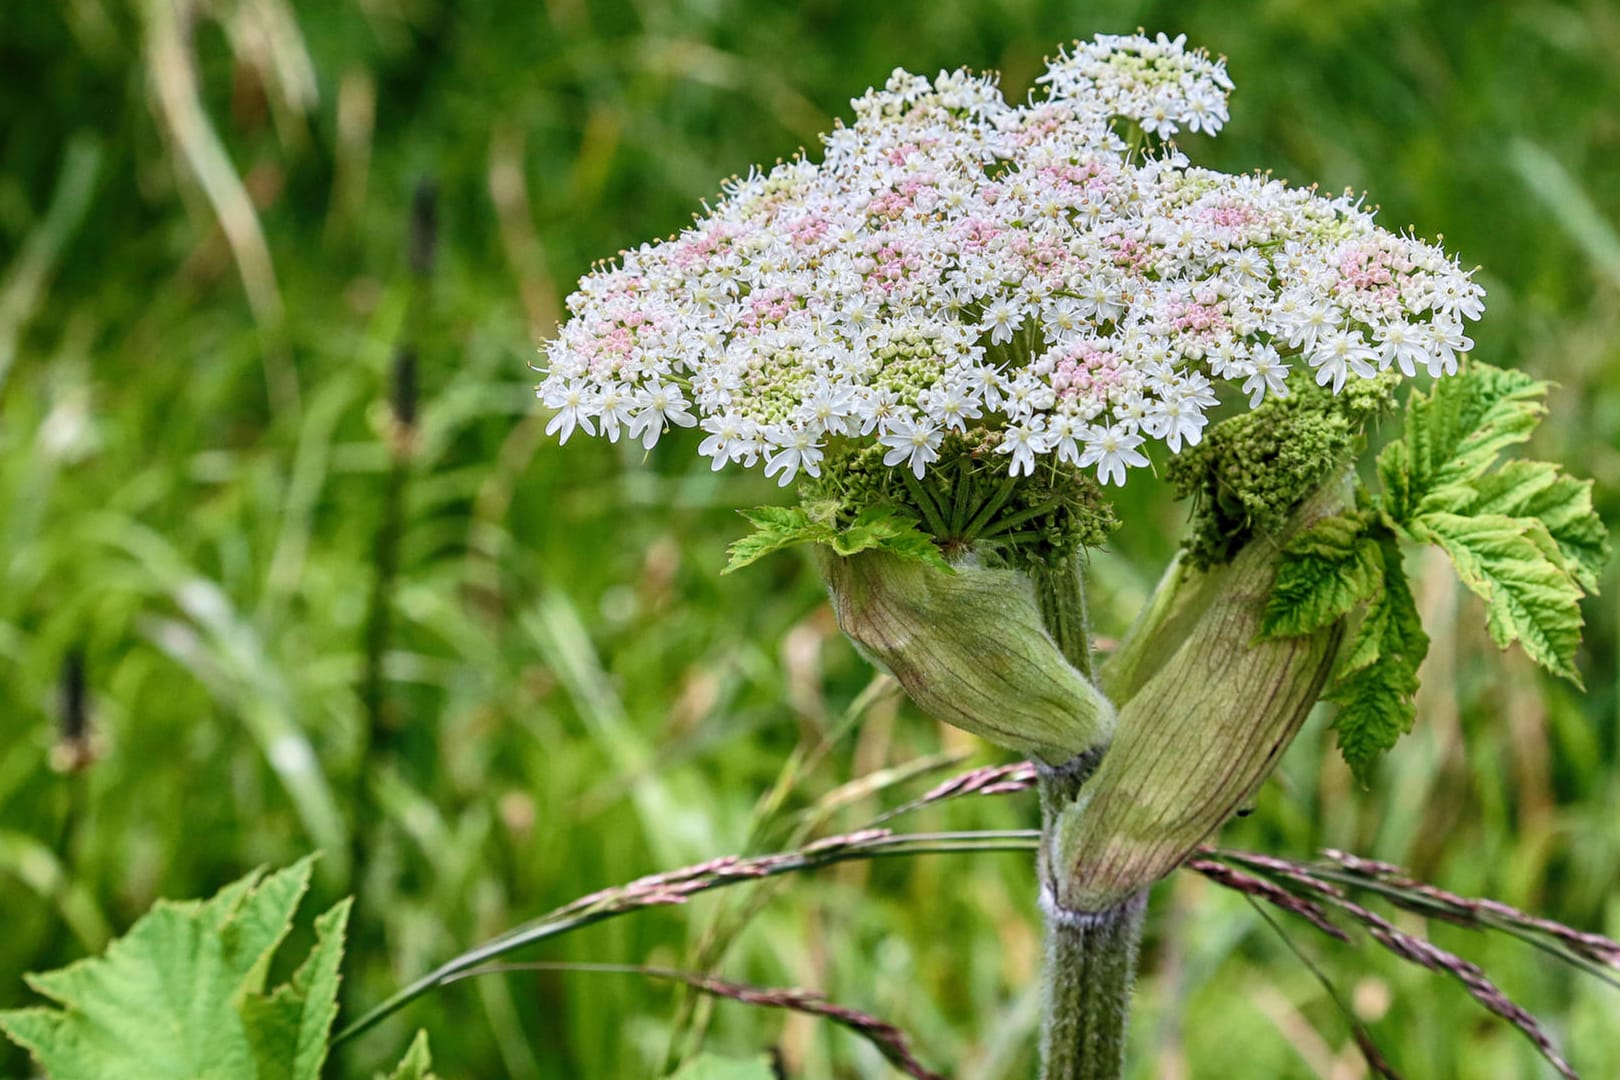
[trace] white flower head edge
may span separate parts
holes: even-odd
[[[538,395],[553,413],[546,432],[637,439],[649,450],[672,427],[701,427],[711,465],[760,465],[783,485],[819,473],[828,438],[872,439],[886,448],[885,464],[923,475],[947,431],[979,426],[996,432],[1011,475],[1030,475],[1043,455],[1089,469],[1106,485],[1149,463],[1143,445],[1154,439],[1173,453],[1199,443],[1223,384],[1257,406],[1269,395],[1286,395],[1290,367],[1303,362],[1330,389],[1383,372],[1449,374],[1472,345],[1464,324],[1482,315],[1484,290],[1438,246],[1381,229],[1356,198],[1330,198],[1257,174],[1231,175],[1191,166],[1169,140],[1183,129],[1215,135],[1226,121],[1230,83],[1222,61],[1162,35],[1100,36],[1059,53],[1024,106],[1006,103],[993,76],[943,71],[933,80],[896,70],[885,86],[852,101],[855,120],[825,136],[822,162],[799,158],[728,182],[719,201],[677,237],[639,247],[587,274],[567,301],[568,319],[545,349]],[[1115,131],[1120,119],[1166,144],[1142,154]]]

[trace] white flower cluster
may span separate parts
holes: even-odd
[[[1238,387],[1254,407],[1268,394],[1285,395],[1290,364],[1303,361],[1332,390],[1387,369],[1449,373],[1471,345],[1463,322],[1481,316],[1483,290],[1438,247],[1379,229],[1355,200],[1326,198],[1256,174],[1235,176],[1192,167],[1173,147],[1149,154],[1127,146],[1112,126],[1121,118],[1161,138],[1185,128],[1214,134],[1227,116],[1224,65],[1162,36],[1098,38],[1058,57],[1042,78],[1047,96],[1011,107],[991,77],[942,72],[934,81],[897,70],[885,86],[854,101],[855,121],[826,135],[823,163],[797,159],[728,183],[720,203],[678,236],[639,248],[584,277],[548,355],[540,397],[555,412],[547,431],[637,438],[649,449],[669,427],[701,425],[712,464],[760,464],[783,484],[818,471],[828,439],[871,438],[888,448],[885,461],[923,475],[949,429],[990,428],[1013,476],[1032,473],[1041,454],[1096,471],[1103,482],[1124,483],[1127,467],[1147,465],[1143,442],[1160,439],[1171,453],[1199,442],[1222,383]]]

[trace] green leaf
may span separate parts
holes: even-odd
[[[337,998],[346,927],[352,901],[346,898],[315,920],[316,945],[289,982],[269,995],[254,995],[243,1002],[242,1014],[255,1057],[260,1064],[259,1080],[318,1080],[329,1049],[327,1036],[338,1009]]]
[[[1469,515],[1493,514],[1517,518],[1534,518],[1541,522],[1556,545],[1563,567],[1587,593],[1596,593],[1602,571],[1611,554],[1607,532],[1593,507],[1591,497],[1592,482],[1563,475],[1555,464],[1537,461],[1510,461],[1499,470],[1478,479],[1462,490],[1456,505],[1445,508]]]
[[[1409,456],[1406,513],[1429,510],[1426,500],[1438,493],[1443,501],[1445,488],[1481,477],[1506,447],[1528,440],[1546,410],[1543,400],[1549,385],[1523,373],[1472,362],[1458,375],[1438,380],[1429,395],[1414,393],[1408,406],[1404,439]]]
[[[1531,658],[1547,670],[1581,684],[1574,662],[1583,623],[1579,607],[1582,592],[1575,578],[1562,565],[1559,547],[1540,520],[1492,514],[1472,516],[1440,512],[1421,514],[1407,526],[1414,538],[1436,544],[1446,551],[1462,581],[1487,603],[1487,627],[1495,643],[1504,648],[1517,640]]]
[[[1406,579],[1399,552],[1391,539],[1376,545],[1378,588],[1360,622],[1342,649],[1336,680],[1325,697],[1341,706],[1334,724],[1341,753],[1356,775],[1364,781],[1371,763],[1411,729],[1415,717],[1414,696],[1418,687],[1417,672],[1429,645]]]
[[[814,519],[802,508],[764,506],[738,512],[755,526],[755,531],[732,544],[729,550],[730,559],[722,573],[730,573],[754,562],[768,554],[803,543],[830,542],[835,534],[832,527]]]
[[[1379,544],[1368,535],[1368,522],[1363,514],[1348,512],[1324,519],[1288,543],[1278,565],[1276,577],[1261,624],[1262,638],[1291,637],[1309,634],[1340,619],[1377,592],[1379,579]]]
[[[956,568],[947,562],[932,538],[918,529],[885,538],[878,547],[905,560],[924,563],[948,573],[956,573]]]
[[[1411,455],[1405,440],[1395,440],[1386,445],[1376,459],[1376,468],[1383,491],[1382,507],[1386,515],[1386,524],[1392,528],[1410,517],[1413,499],[1411,489]]]
[[[763,1055],[747,1059],[724,1058],[709,1054],[701,1054],[693,1059],[671,1076],[669,1080],[775,1080],[776,1073],[768,1057]]]
[[[730,549],[730,560],[723,573],[729,573],[748,565],[773,552],[805,543],[825,543],[839,555],[846,557],[865,550],[882,549],[909,560],[928,563],[946,571],[951,570],[930,537],[920,529],[918,519],[894,506],[871,506],[860,513],[850,527],[840,532],[802,508],[762,507],[739,512],[755,526],[755,531],[734,543]]]
[[[315,856],[311,855],[269,876],[238,898],[232,885],[206,903],[209,910],[218,911],[223,897],[231,912],[220,926],[227,963],[238,976],[238,995],[256,994],[262,990],[272,955],[284,939],[310,882]]]
[[[863,550],[882,549],[909,560],[928,563],[948,572],[953,572],[928,534],[922,531],[916,517],[891,506],[875,506],[862,511],[850,528],[832,538],[831,545],[836,554],[847,557]]]
[[[62,1005],[61,1010],[29,1010],[0,1014],[0,1028],[31,1052],[42,1068],[58,1080],[112,1076],[133,1080],[255,1080],[257,1071],[243,1022],[233,1005],[241,977],[227,962],[223,941],[202,904],[159,901],[123,938],[111,944],[104,954],[44,975],[27,976],[28,985]]]
[[[431,1070],[432,1063],[427,1032],[419,1029],[404,1057],[392,1072],[386,1076],[380,1073],[375,1074],[376,1080],[438,1080]]]
[[[318,1080],[327,1053],[329,1029],[337,1009],[336,999],[349,901],[345,900],[315,921],[316,945],[288,984],[267,995],[261,992],[273,955],[286,936],[309,884],[312,858],[267,876],[255,871],[202,902],[160,901],[103,954],[48,973],[25,976],[27,983],[58,1006],[0,1013],[0,1029],[25,1048],[55,1080],[113,1077],[135,1080]]]

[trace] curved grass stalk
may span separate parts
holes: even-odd
[[[978,831],[896,834],[884,829],[871,829],[819,840],[796,850],[751,858],[728,856],[591,894],[456,957],[399,990],[339,1031],[332,1040],[334,1046],[360,1035],[406,1005],[434,989],[527,946],[621,914],[652,907],[682,903],[697,894],[732,885],[853,860],[914,855],[993,851],[1036,850],[1040,834],[1033,830]]]

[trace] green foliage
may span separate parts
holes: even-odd
[[[1585,592],[1596,593],[1599,577],[1611,554],[1607,532],[1594,510],[1591,497],[1592,482],[1563,475],[1555,464],[1539,461],[1517,460],[1507,462],[1498,470],[1453,489],[1456,497],[1449,509],[1468,516],[1499,515],[1514,519],[1535,519],[1543,525],[1558,548],[1560,562]],[[1445,499],[1432,495],[1427,501],[1438,509],[1449,508]]]
[[[1395,544],[1386,539],[1375,544],[1377,560],[1363,615],[1343,648],[1335,681],[1324,696],[1341,707],[1334,723],[1340,752],[1356,774],[1364,779],[1372,763],[1412,727],[1415,716],[1414,697],[1418,687],[1417,672],[1429,646]]]
[[[1412,725],[1417,669],[1428,648],[1394,542],[1403,538],[1436,545],[1447,554],[1463,583],[1485,602],[1489,636],[1503,649],[1516,641],[1541,668],[1581,685],[1575,659],[1582,631],[1581,597],[1597,588],[1598,574],[1609,555],[1607,535],[1591,506],[1591,483],[1563,476],[1556,465],[1537,461],[1497,462],[1504,449],[1529,439],[1544,413],[1547,384],[1518,373],[1472,362],[1455,376],[1438,380],[1429,394],[1413,393],[1401,439],[1389,444],[1377,459],[1381,494],[1367,500],[1370,508],[1321,521],[1286,547],[1266,610],[1264,636],[1292,636],[1310,632],[1366,605],[1363,618],[1345,646],[1328,699],[1342,706],[1336,721],[1341,751],[1359,776]]]
[[[916,519],[893,506],[875,506],[863,510],[847,528],[841,530],[804,509],[765,506],[739,512],[755,527],[755,531],[734,543],[730,549],[730,560],[722,573],[729,573],[748,565],[773,552],[808,543],[824,543],[841,557],[867,550],[883,550],[909,561],[926,563],[948,572],[951,568],[929,536],[920,530]]]
[[[1378,542],[1368,534],[1366,515],[1350,512],[1323,520],[1286,546],[1262,622],[1262,635],[1269,637],[1301,636],[1346,616],[1357,604],[1378,593],[1382,568]]]
[[[1549,386],[1517,371],[1471,362],[1461,376],[1437,378],[1429,395],[1414,391],[1408,404],[1402,440],[1406,447],[1406,478],[1398,499],[1391,493],[1389,512],[1399,521],[1428,508],[1433,500],[1447,501],[1459,488],[1485,476],[1503,449],[1528,440],[1546,410],[1543,400]]]
[[[890,71],[1001,67],[1015,96],[1061,38],[1164,22],[1166,7],[1132,0],[1084,12],[1061,0],[987,5],[534,3],[530,0],[194,3],[198,109],[249,186],[285,306],[281,322],[257,323],[230,250],[157,100],[177,65],[140,45],[153,2],[4,4],[0,207],[0,505],[0,973],[0,1008],[23,1004],[21,973],[94,952],[159,894],[204,896],[246,864],[289,861],[315,845],[323,818],[284,787],[278,732],[307,739],[303,783],[330,785],[343,837],[357,824],[379,847],[353,929],[390,947],[350,951],[344,987],[376,1001],[437,959],[591,888],[733,849],[728,841],[801,737],[814,742],[866,684],[870,670],[812,614],[826,595],[809,566],[793,559],[715,581],[737,508],[772,500],[759,470],[710,473],[685,430],[654,449],[540,439],[524,358],[590,260],[682,227],[721,175],[807,147],[860,88]],[[1413,227],[1482,266],[1491,297],[1478,354],[1508,357],[1561,383],[1536,453],[1596,477],[1598,513],[1620,519],[1620,378],[1611,254],[1620,208],[1611,4],[1433,3],[1254,4],[1237,23],[1228,0],[1192,0],[1163,28],[1228,55],[1240,105],[1219,138],[1183,137],[1193,161],[1370,192],[1387,227]],[[1613,602],[1589,606],[1587,696],[1499,662],[1484,635],[1431,625],[1455,720],[1391,757],[1379,792],[1349,791],[1299,755],[1231,842],[1300,854],[1327,844],[1423,867],[1448,887],[1501,897],[1616,936],[1612,872],[1620,857]],[[1037,922],[1022,858],[937,857],[875,873],[855,903],[844,874],[802,879],[729,949],[731,971],[763,982],[814,969],[833,1000],[880,1000],[938,1061],[981,1061],[986,1075],[1033,1075],[1013,1014]],[[460,1076],[550,1080],[648,1076],[671,1026],[668,992],[640,981],[518,978],[470,982],[432,1002],[435,1053]],[[1172,1021],[1200,1075],[1294,1076],[1300,1059],[1242,988],[1264,983],[1335,1035],[1316,986],[1236,899],[1218,894],[1188,910],[1178,946],[1207,981],[1144,966],[1138,996],[1145,1031]],[[381,775],[355,755],[361,632],[387,459],[375,426],[399,324],[408,202],[421,179],[437,183],[444,229],[432,290],[409,308],[420,325],[420,417],[384,687],[399,739]],[[1368,963],[1398,1004],[1373,1032],[1405,1075],[1535,1075],[1536,1062],[1403,968],[1325,949],[1326,969],[1349,989]],[[1179,539],[1183,517],[1151,481],[1112,495],[1127,527],[1093,563],[1092,615],[1099,635],[1118,636]],[[1620,1076],[1612,988],[1575,985],[1533,950],[1469,942],[1534,1010],[1555,1015],[1590,1076]],[[859,744],[847,736],[782,791],[791,813],[871,767],[890,768],[940,751],[939,729],[903,705]],[[710,910],[700,904],[559,947],[558,960],[635,959],[685,950]],[[98,759],[85,775],[51,771],[62,657],[83,648]],[[99,139],[101,166],[79,230],[57,228],[74,169],[72,132]],[[1018,828],[1032,821],[1032,804],[1014,796],[953,803],[940,827]],[[864,1074],[857,1042],[809,1039],[802,1080]],[[267,399],[280,336],[297,364],[302,410]],[[764,1046],[781,1021],[749,1010],[724,1018],[728,1042]],[[365,814],[346,795],[390,775],[384,809]],[[0,1039],[0,1076],[30,1076],[26,1054]],[[358,1068],[393,1066],[399,1047],[364,1043]],[[345,887],[338,858],[319,864],[328,891]],[[211,609],[182,606],[199,585],[213,591]],[[319,94],[292,94],[305,63]]]
[[[26,976],[29,985],[56,1005],[0,1012],[0,1030],[26,1048],[55,1080],[85,1080],[113,1076],[139,1080],[318,1080],[327,1055],[329,1031],[337,1010],[338,973],[351,902],[342,901],[315,919],[316,944],[289,982],[267,993],[264,986],[271,959],[288,933],[311,876],[313,857],[265,878],[255,871],[204,902],[160,901],[100,957],[86,959],[57,971]]]
[[[405,1055],[393,1071],[385,1076],[380,1073],[376,1074],[376,1080],[437,1080],[436,1074],[432,1073],[432,1061],[426,1031],[418,1031]]]
[[[1488,629],[1494,641],[1503,649],[1517,640],[1534,661],[1548,671],[1581,684],[1575,663],[1583,622],[1578,603],[1584,594],[1543,524],[1538,518],[1514,518],[1501,515],[1466,516],[1436,512],[1421,514],[1407,523],[1407,533],[1418,541],[1433,543],[1446,552],[1462,581],[1486,603]]]
[[[701,1054],[691,1060],[671,1076],[670,1080],[774,1080],[777,1074],[767,1056],[745,1059],[725,1058],[710,1054]]]

